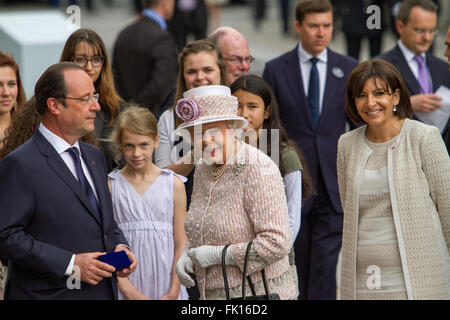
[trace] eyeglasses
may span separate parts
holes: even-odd
[[[73,62],[83,68],[85,68],[88,62],[90,61],[93,67],[98,67],[103,65],[104,61],[104,57],[96,55],[91,58],[90,59],[84,56],[78,56],[73,58]]]
[[[67,99],[77,100],[82,102],[82,104],[86,105],[91,104],[94,99],[97,103],[99,99],[99,95],[97,92],[96,94],[87,96],[83,98],[66,97],[62,97],[62,98]]]
[[[253,63],[256,59],[252,56],[251,55],[244,58],[238,57],[236,56],[232,58],[222,58],[226,61],[230,62],[232,65],[237,66],[241,65],[244,62],[249,65]]]
[[[429,34],[434,35],[439,31],[436,29],[427,29],[417,28],[413,28],[413,30],[416,34],[421,35],[422,35],[426,33],[431,33]]]

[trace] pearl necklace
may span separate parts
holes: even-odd
[[[211,174],[214,181],[217,181],[223,174],[225,170],[225,165],[223,165],[218,168],[213,164],[211,166]]]

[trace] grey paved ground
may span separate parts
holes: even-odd
[[[295,35],[281,36],[281,28],[277,0],[268,0],[269,6],[266,18],[259,32],[255,31],[250,7],[241,5],[227,6],[222,9],[222,25],[227,25],[235,27],[247,37],[252,55],[256,57],[256,61],[251,70],[254,73],[260,74],[264,67],[265,62],[293,48],[298,40]],[[135,19],[132,0],[112,0],[108,6],[104,0],[93,1],[96,9],[94,13],[88,12],[84,5],[85,1],[81,0],[81,26],[94,29],[100,34],[110,52],[118,32]],[[346,54],[344,36],[335,25],[335,35],[330,47],[337,52]],[[446,60],[443,54],[445,49],[444,44],[445,35],[443,31],[436,35],[434,54],[440,58]],[[441,30],[445,30],[448,23],[450,0],[441,0],[442,8],[440,23]],[[388,50],[395,44],[395,40],[390,32],[386,32],[383,39],[382,50]],[[44,9],[40,6],[18,5],[6,8],[6,10],[21,10]],[[360,60],[368,59],[368,50],[367,43],[363,42]],[[68,1],[61,0],[62,6],[68,5]]]

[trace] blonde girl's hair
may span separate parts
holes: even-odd
[[[114,161],[119,165],[123,155],[120,147],[121,145],[123,132],[126,130],[133,134],[149,136],[154,139],[158,136],[157,121],[152,112],[147,109],[133,105],[130,105],[120,112],[113,130],[110,136],[107,140],[110,144],[110,148],[114,156]]]

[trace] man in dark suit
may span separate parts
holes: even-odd
[[[317,195],[310,198],[305,204],[302,210],[302,220],[299,235],[294,244],[301,299],[336,299],[336,264],[341,245],[343,215],[338,190],[336,164],[338,139],[345,131],[346,124],[345,103],[345,89],[347,78],[352,70],[358,63],[355,59],[338,54],[327,48],[332,36],[333,26],[332,7],[328,0],[304,0],[297,5],[295,27],[301,41],[295,49],[267,63],[262,75],[271,87],[279,104],[280,116],[290,138],[298,144],[307,158],[307,164],[316,188]]]
[[[177,56],[175,43],[167,29],[166,21],[172,17],[174,8],[174,0],[143,0],[144,9],[142,13],[143,17],[121,31],[115,43],[113,57],[113,68],[117,90],[126,101],[142,105],[149,109],[158,118],[162,103],[176,83],[177,69]]]
[[[400,37],[396,46],[391,50],[379,56],[379,57],[393,64],[401,73],[411,96],[411,103],[416,117],[420,120],[420,115],[416,112],[432,112],[443,105],[439,102],[442,98],[433,93],[442,85],[450,89],[450,76],[447,65],[445,62],[435,57],[428,51],[433,42],[434,36],[437,31],[437,5],[430,0],[405,0],[400,5],[396,18],[396,27]],[[446,121],[440,129],[445,138],[449,130],[448,115]],[[439,123],[427,121],[428,124],[435,125]],[[450,150],[450,146],[447,138],[447,150]]]
[[[40,78],[35,86],[36,107],[42,118],[42,122],[32,137],[0,162],[0,255],[9,259],[8,274],[4,299],[117,299],[117,280],[114,267],[96,260],[102,253],[125,250],[133,263],[130,267],[117,272],[117,276],[127,276],[137,267],[136,257],[129,251],[125,237],[114,221],[112,205],[107,182],[105,158],[99,149],[77,140],[82,136],[94,131],[94,119],[100,108],[92,81],[82,68],[74,64],[65,62],[51,66]]]

